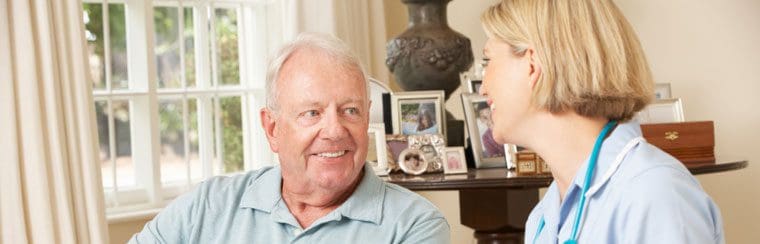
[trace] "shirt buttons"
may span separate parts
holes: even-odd
[[[297,228],[295,229],[294,229],[292,233],[294,234],[292,235],[296,235],[296,236],[301,234],[303,231],[301,229]]]

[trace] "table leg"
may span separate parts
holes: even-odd
[[[538,189],[477,189],[473,190],[459,190],[460,212],[460,219],[462,224],[475,230],[474,236],[479,244],[523,243],[524,225],[531,211],[538,201]]]

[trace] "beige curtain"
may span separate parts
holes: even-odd
[[[298,33],[306,31],[332,34],[347,43],[356,54],[362,62],[370,76],[374,77],[387,84],[388,79],[390,78],[388,70],[385,66],[385,51],[386,37],[384,7],[382,1],[372,0],[281,0],[282,14],[282,34],[285,41],[291,41]]]
[[[96,127],[86,60],[81,0],[2,0],[0,4],[0,165],[0,243],[108,243],[99,164],[96,152]]]

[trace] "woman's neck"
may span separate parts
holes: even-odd
[[[574,113],[564,113],[559,115],[551,114],[546,114],[540,115],[531,126],[535,132],[533,134],[525,145],[540,155],[547,163],[551,167],[553,176],[557,184],[560,195],[560,199],[564,199],[565,194],[569,188],[580,166],[583,165],[592,152],[596,139],[604,126],[608,121],[603,118],[589,118],[578,115]]]

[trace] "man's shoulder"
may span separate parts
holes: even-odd
[[[264,178],[263,176],[274,173],[275,169],[274,167],[266,167],[256,170],[254,170],[239,174],[226,176],[217,176],[209,178],[198,185],[193,195],[200,199],[204,199],[206,204],[227,204],[231,201],[238,202],[245,192],[248,187],[253,183]],[[277,182],[272,182],[273,184]]]
[[[384,182],[383,183],[385,190],[385,206],[394,209],[403,209],[406,214],[420,214],[435,218],[439,217],[443,218],[443,216],[435,205],[427,199],[418,194],[398,185],[392,183]]]

